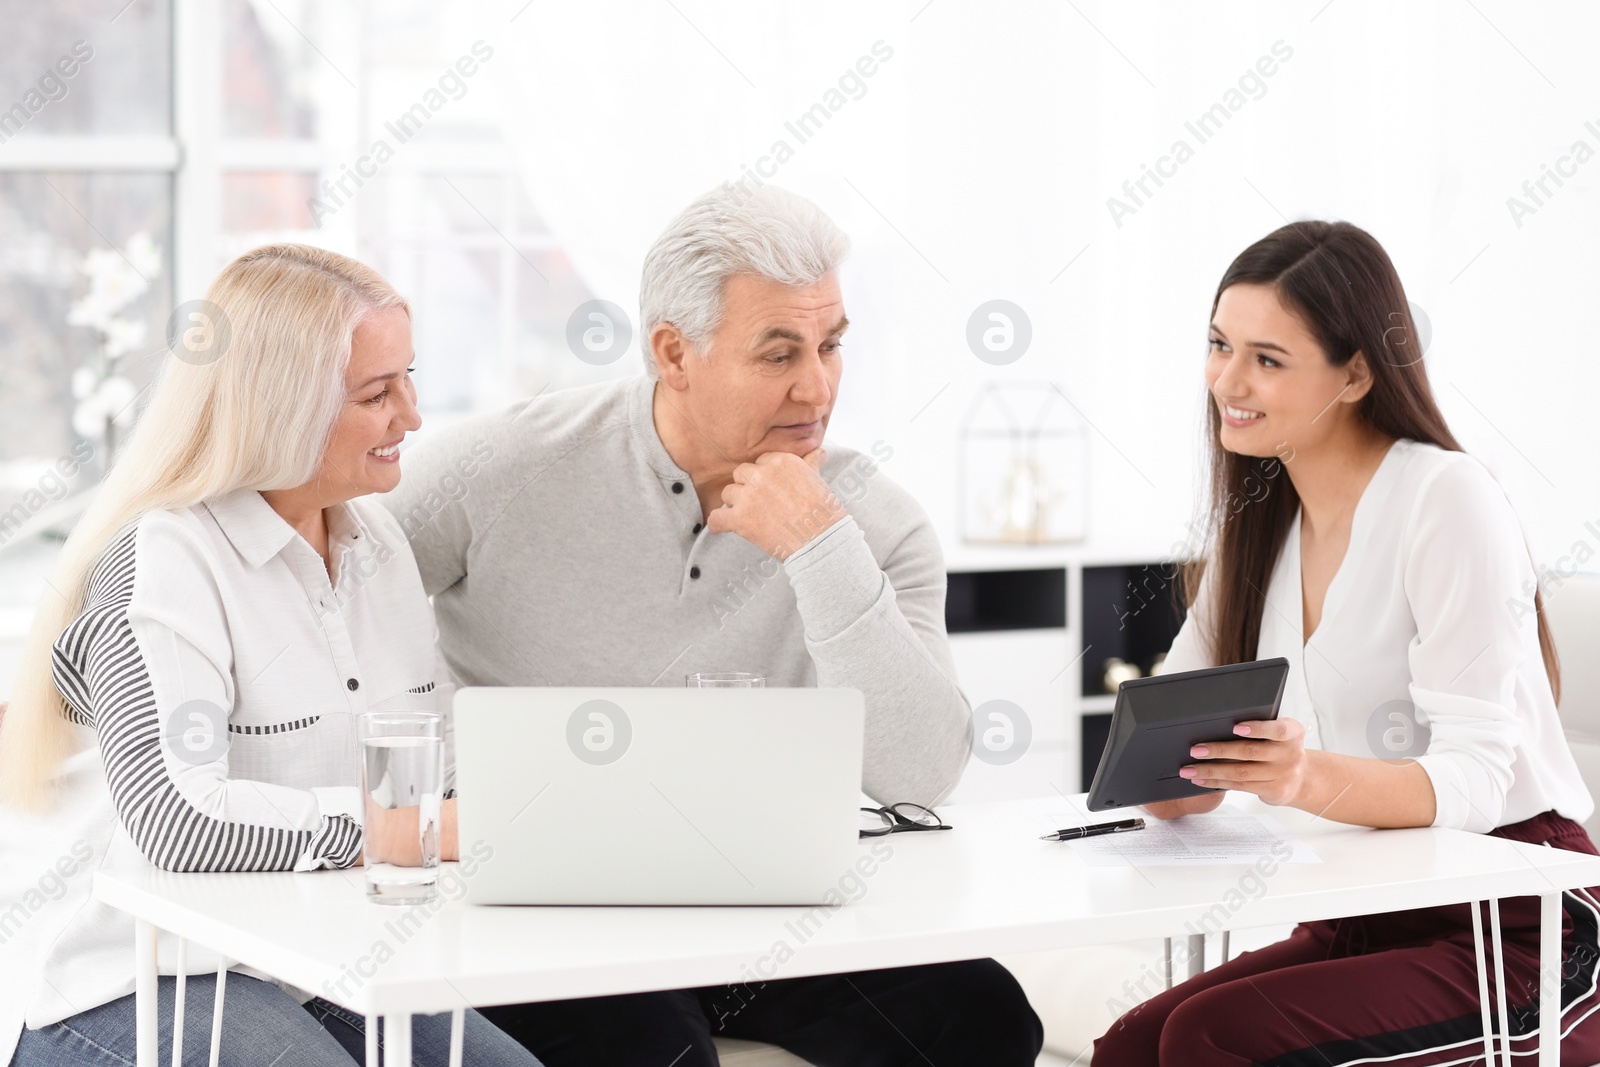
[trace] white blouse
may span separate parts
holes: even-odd
[[[133,992],[133,920],[91,898],[93,871],[136,870],[151,863],[175,871],[288,870],[350,866],[361,849],[356,714],[372,709],[439,710],[448,716],[454,684],[439,652],[433,615],[402,528],[381,505],[361,498],[328,510],[332,581],[321,557],[254,491],[246,489],[179,512],[153,511],[115,537],[92,574],[84,610],[54,643],[55,679],[69,706],[81,748],[57,772],[58,804],[41,815],[6,810],[0,820],[0,1063],[9,1062],[20,1025],[43,1026]],[[189,972],[215,971],[215,956],[190,945]],[[158,955],[161,973],[173,973],[176,943],[163,937]],[[453,781],[452,732],[446,731],[447,786]]]
[[[1388,452],[1357,503],[1345,557],[1326,591],[1321,618],[1309,641],[1303,640],[1300,514],[1296,513],[1266,590],[1257,659],[1284,657],[1291,664],[1280,714],[1305,724],[1307,746],[1358,757],[1415,758],[1429,776],[1436,796],[1435,825],[1484,832],[1552,810],[1581,823],[1594,807],[1564,737],[1543,661],[1531,606],[1534,574],[1526,542],[1508,498],[1484,466],[1471,456],[1401,439]],[[1208,574],[1166,660],[1165,673],[1216,665],[1203,630],[1211,611]]]

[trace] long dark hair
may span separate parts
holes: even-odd
[[[1401,281],[1388,255],[1370,234],[1346,222],[1308,221],[1288,224],[1251,245],[1232,262],[1219,283],[1212,305],[1213,315],[1222,292],[1236,284],[1271,285],[1284,305],[1300,316],[1334,366],[1345,366],[1358,351],[1364,354],[1374,381],[1356,406],[1357,416],[1386,437],[1426,442],[1451,451],[1462,451],[1435,402],[1422,361],[1421,345]],[[1290,479],[1277,479],[1279,459],[1237,455],[1220,447],[1220,414],[1208,395],[1210,489],[1207,526],[1213,541],[1209,560],[1215,609],[1210,637],[1217,665],[1256,659],[1267,584],[1300,503]],[[1534,599],[1541,652],[1553,694],[1559,699],[1559,664],[1537,588]],[[1206,559],[1196,559],[1183,567],[1183,597],[1192,610]],[[1274,482],[1264,495],[1249,488]]]

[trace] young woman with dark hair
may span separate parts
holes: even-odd
[[[1286,225],[1245,250],[1225,272],[1214,299],[1206,371],[1211,449],[1208,545],[1183,576],[1188,617],[1166,660],[1169,672],[1284,655],[1291,664],[1280,719],[1238,726],[1238,739],[1196,746],[1183,775],[1216,792],[1149,808],[1164,819],[1213,809],[1232,788],[1341,822],[1372,827],[1449,827],[1594,854],[1581,822],[1594,810],[1557,718],[1558,666],[1527,547],[1511,505],[1486,468],[1460,450],[1433,398],[1408,300],[1387,253],[1369,234],[1345,222]],[[1206,972],[1128,1011],[1095,1046],[1097,1067],[1341,1064],[1466,1064],[1483,1055],[1471,907],[1463,905],[1300,924],[1287,939]],[[1594,1064],[1600,1057],[1596,895],[1581,889],[1564,897],[1563,1063]],[[1537,1042],[1538,903],[1525,898],[1500,901],[1512,1049],[1531,1055]]]

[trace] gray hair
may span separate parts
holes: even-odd
[[[849,239],[818,206],[800,195],[772,185],[762,185],[752,193],[727,183],[692,202],[658,238],[645,258],[640,290],[641,345],[648,375],[657,374],[650,338],[655,327],[664,322],[674,324],[704,356],[709,354],[711,335],[722,322],[724,286],[729,277],[741,274],[755,275],[793,286],[812,285],[838,266],[849,250]]]

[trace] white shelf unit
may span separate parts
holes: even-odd
[[[1064,583],[1063,625],[1022,628],[952,629],[950,640],[958,678],[975,711],[991,700],[1007,700],[1021,707],[1029,719],[1033,734],[1026,752],[1013,762],[996,766],[974,757],[948,803],[1074,794],[1088,788],[1081,771],[1083,716],[1110,713],[1115,694],[1083,692],[1083,657],[1095,651],[1084,647],[1084,569],[1110,567],[1138,568],[1165,562],[1157,556],[1051,547],[961,547],[946,562],[954,584],[965,576],[997,572],[1042,571],[1041,579]],[[1087,610],[1115,611],[1112,604],[1088,605]]]

